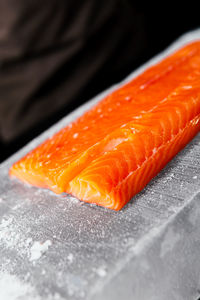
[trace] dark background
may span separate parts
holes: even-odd
[[[83,6],[80,1],[73,1],[73,5],[65,4],[61,0],[59,5],[54,1],[35,2],[33,8],[30,1],[19,1],[9,0],[5,3],[0,0],[0,133],[0,161],[5,159],[47,128],[81,104],[111,85],[121,80],[140,65],[165,48],[183,33],[198,28],[200,24],[200,19],[198,6],[195,2],[183,3],[179,6],[169,2],[151,3],[131,1],[102,1],[101,5],[94,1],[85,1],[88,5]],[[71,54],[66,55],[74,42],[74,49]],[[43,68],[44,61],[49,56],[49,60]],[[53,71],[49,69],[53,64]]]

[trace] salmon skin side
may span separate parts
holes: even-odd
[[[48,188],[57,193],[69,193],[81,200],[116,210],[120,210],[134,195],[143,189],[146,185],[200,130],[200,41],[196,41],[185,46],[155,65],[149,68],[140,75],[107,96],[95,106],[33,150],[10,167],[10,176],[14,176],[25,182],[38,187]]]

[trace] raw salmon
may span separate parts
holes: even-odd
[[[156,65],[152,66],[140,75],[109,95],[75,121],[64,128],[29,153],[13,165],[10,170],[10,175],[17,177],[23,181],[39,187],[49,188],[56,193],[69,193],[84,201],[97,204],[112,209],[119,210],[155,176],[200,130],[200,41],[196,41],[180,49]]]

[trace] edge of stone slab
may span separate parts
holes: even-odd
[[[88,300],[96,300],[105,299],[103,300],[116,299],[122,299],[118,297],[117,290],[120,284],[117,284],[119,276],[123,272],[131,272],[131,263],[139,264],[137,261],[138,255],[141,257],[154,246],[153,240],[157,237],[158,241],[156,245],[162,247],[160,240],[161,236],[165,235],[169,227],[176,222],[179,217],[183,214],[185,210],[193,209],[193,206],[197,205],[200,198],[200,190],[194,195],[181,207],[165,222],[159,226],[153,229],[142,237],[139,241],[133,248],[130,254],[126,256],[126,260],[115,269],[115,273],[110,274],[106,281],[104,281],[93,287],[89,296]],[[163,295],[159,294],[158,298],[154,293],[151,299],[151,294],[146,294],[145,297],[149,296],[148,297],[149,300],[156,300],[161,299],[165,300],[169,300],[167,299],[176,300],[180,298],[169,298],[170,294],[159,298]],[[126,292],[129,293],[125,296],[121,290],[121,296],[126,297],[134,297],[139,295],[135,295],[132,289],[130,290],[126,286]],[[193,220],[193,226],[195,226],[199,219],[200,215],[200,202],[199,204],[199,208],[196,212],[196,216]],[[200,287],[198,286],[194,289],[194,299],[197,299],[200,294]],[[187,297],[181,298],[181,300],[188,300],[188,295],[185,296]],[[199,278],[196,278],[200,285],[200,270],[199,272]],[[148,298],[140,297],[142,298],[133,298],[136,299],[144,300]],[[157,290],[156,286],[158,283],[156,282],[154,286],[155,290]],[[184,239],[182,237],[181,241],[185,240],[185,236]],[[134,276],[132,281],[134,285]],[[148,293],[148,288],[146,285],[147,293]],[[186,253],[185,258],[188,257]],[[200,267],[200,260],[198,266]],[[122,280],[120,278],[120,283]],[[140,288],[137,290],[141,290]]]

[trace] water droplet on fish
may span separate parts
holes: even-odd
[[[126,101],[130,101],[131,99],[131,97],[130,96],[126,96],[125,99]]]
[[[140,115],[138,116],[134,116],[133,119],[141,119],[143,117]]]
[[[182,88],[186,90],[191,89],[193,87],[191,86],[183,86]]]
[[[73,136],[74,140],[75,139],[77,138],[79,134],[78,133],[74,133]]]
[[[155,147],[153,150],[153,154],[154,154],[158,151],[157,150]]]

